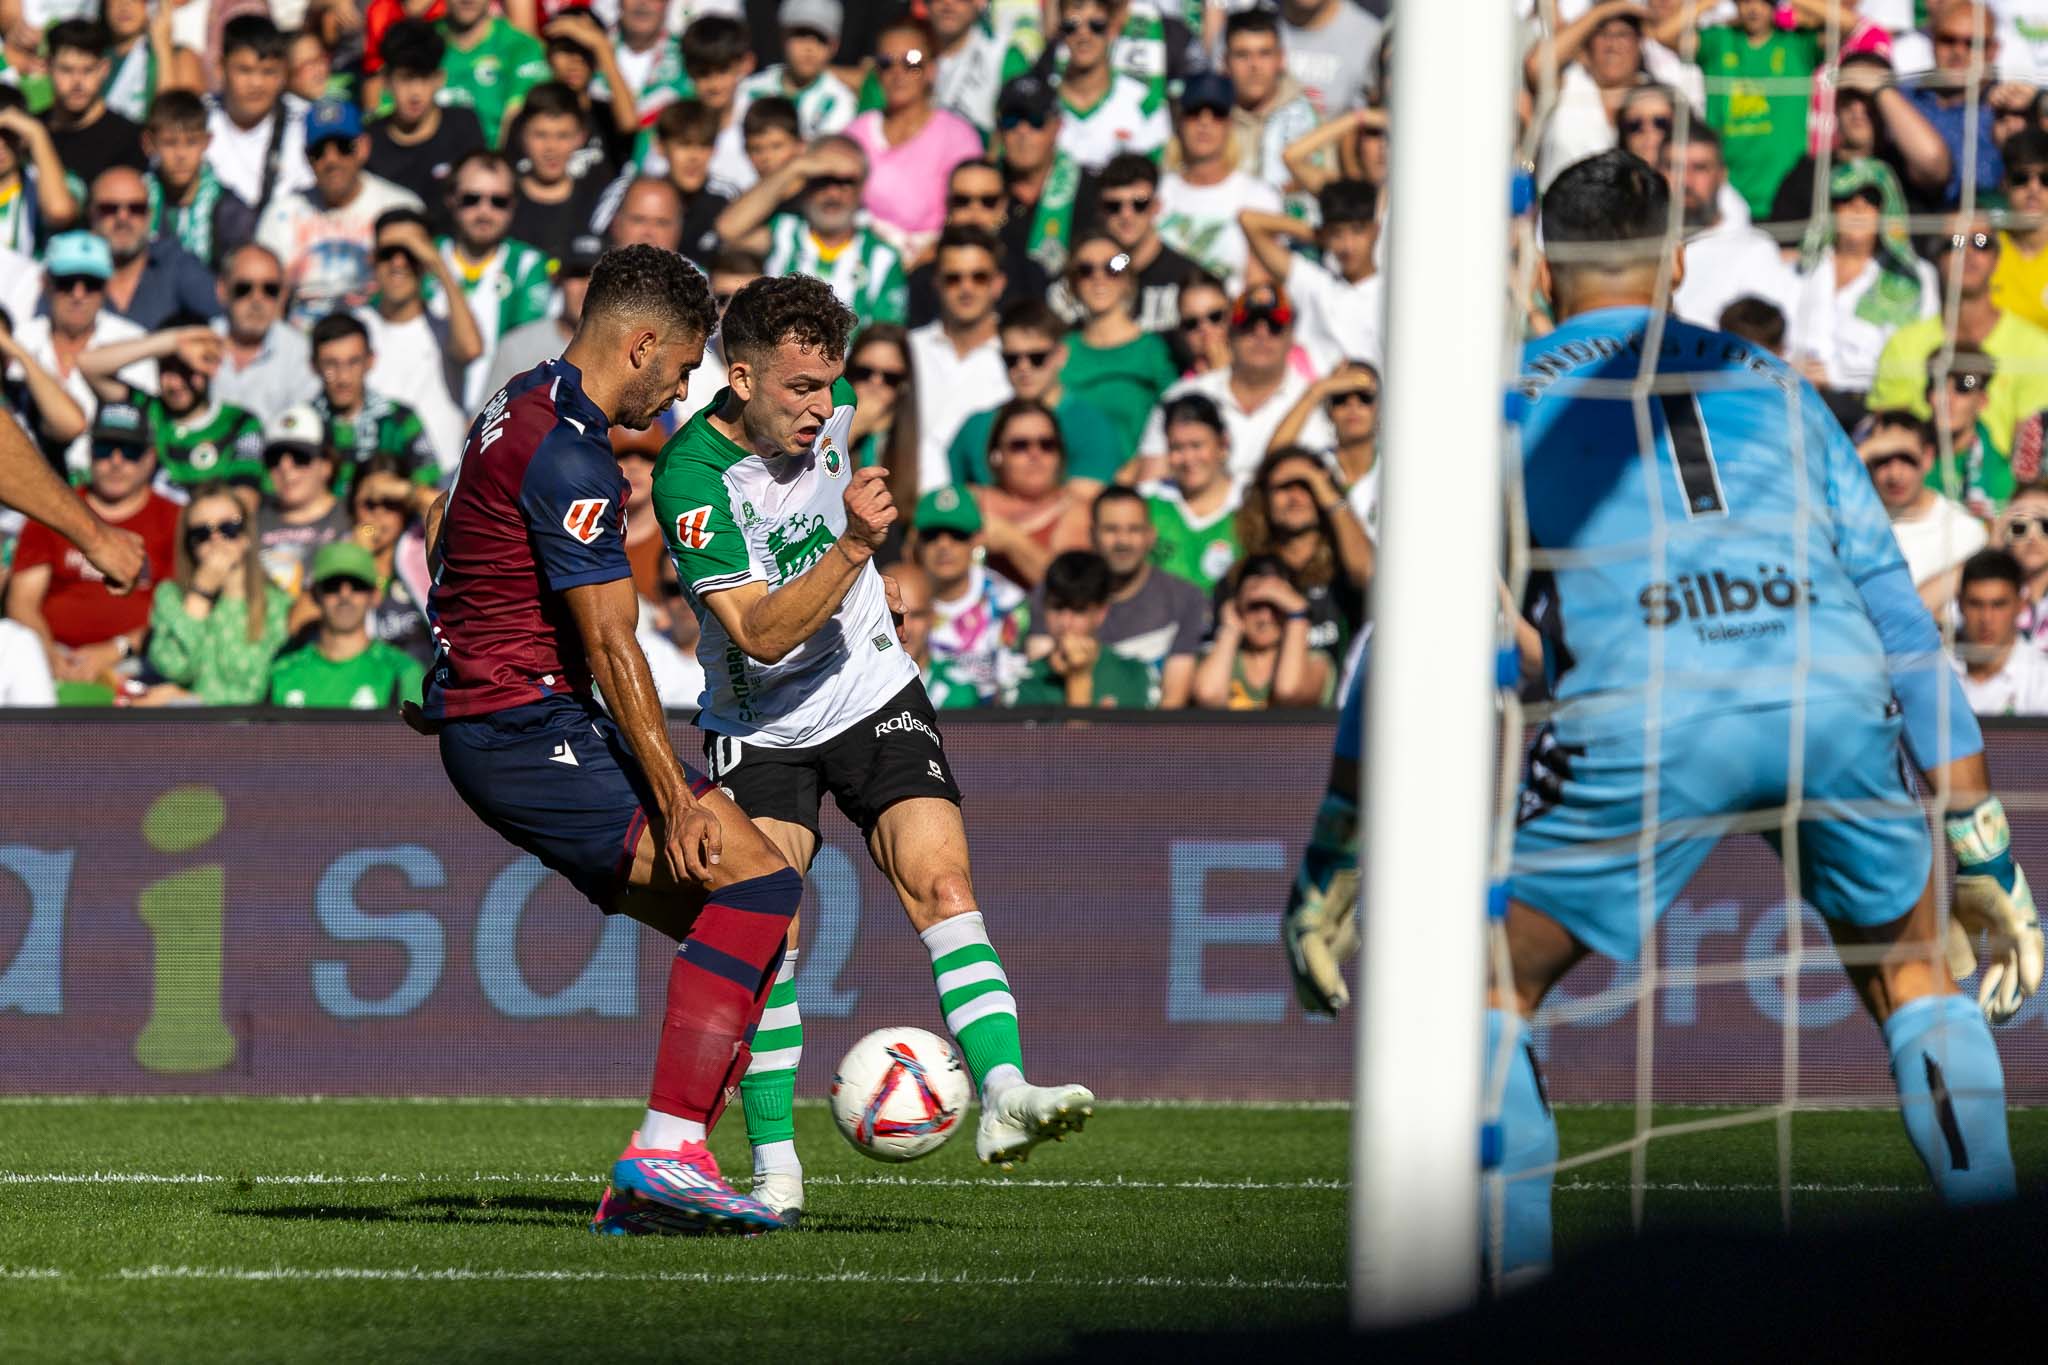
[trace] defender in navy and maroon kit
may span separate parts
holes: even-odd
[[[429,526],[435,576],[428,611],[439,650],[416,724],[438,735],[443,764],[462,799],[493,829],[564,876],[605,913],[626,913],[682,941],[673,963],[649,1109],[612,1173],[592,1226],[599,1233],[762,1231],[782,1225],[773,1211],[727,1186],[704,1143],[740,1079],[801,893],[801,881],[730,800],[677,760],[634,628],[639,605],[624,547],[626,486],[608,442],[613,423],[641,430],[685,391],[715,318],[706,280],[674,253],[637,245],[605,254],[593,271],[580,324],[564,355],[518,377],[492,398],[470,429],[459,469]]]

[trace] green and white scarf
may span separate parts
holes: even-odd
[[[224,192],[209,163],[201,162],[197,185],[190,206],[180,206],[168,203],[158,176],[152,172],[145,176],[152,236],[160,235],[166,228],[186,250],[210,268],[214,260],[215,211]]]

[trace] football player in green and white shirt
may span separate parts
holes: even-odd
[[[857,113],[858,98],[855,91],[831,73],[828,66],[837,51],[843,20],[843,8],[838,0],[782,0],[778,13],[785,62],[771,65],[740,82],[739,97],[743,105],[762,98],[782,97],[796,104],[801,137],[806,141],[843,131]]]
[[[879,869],[893,884],[929,955],[942,1010],[981,1091],[980,1160],[1008,1167],[1042,1141],[1076,1130],[1092,1110],[1093,1094],[1080,1086],[1034,1087],[1024,1079],[1015,1002],[974,896],[957,788],[918,669],[897,640],[888,587],[871,560],[898,516],[881,466],[856,470],[850,452],[855,396],[841,375],[854,316],[823,282],[802,275],[756,279],[729,301],[721,327],[730,385],[670,439],[655,468],[654,509],[700,628],[698,655],[708,677],[700,715],[710,772],[797,870],[807,871],[820,846],[818,811],[826,792],[861,829]],[[793,938],[756,1036],[741,1095],[755,1166],[754,1196],[791,1218],[804,1204],[790,1109],[802,1036],[795,991]]]
[[[812,147],[731,203],[718,217],[715,230],[726,244],[765,255],[767,276],[802,274],[825,280],[863,327],[879,322],[903,323],[908,313],[907,277],[899,253],[864,224],[859,207],[867,172],[866,154],[850,138],[834,135],[819,139]],[[775,213],[777,206],[802,193],[802,213]]]

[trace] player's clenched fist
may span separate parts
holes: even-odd
[[[888,487],[888,470],[879,466],[871,466],[854,472],[843,499],[847,514],[847,535],[871,549],[879,549],[899,514]]]

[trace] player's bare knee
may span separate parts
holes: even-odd
[[[963,869],[948,868],[928,878],[923,885],[906,888],[911,894],[906,898],[908,911],[914,927],[921,932],[947,919],[978,910],[971,880]]]

